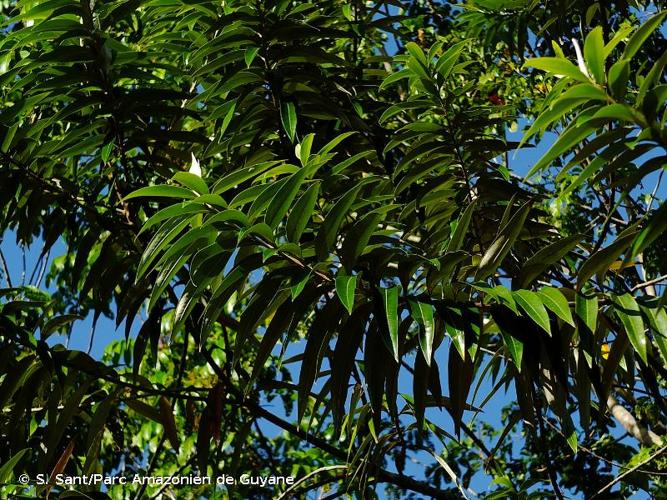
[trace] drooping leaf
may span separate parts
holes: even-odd
[[[635,238],[636,233],[632,232],[618,238],[612,243],[589,257],[580,268],[577,277],[577,285],[579,289],[592,277],[597,274],[602,275],[606,274],[612,263],[618,259],[621,254],[625,251]]]
[[[336,292],[341,302],[345,307],[350,315],[354,308],[354,298],[357,280],[357,275],[354,276],[338,276],[335,280],[335,286]]]
[[[602,27],[598,26],[591,31],[586,37],[584,45],[584,55],[587,67],[594,78],[599,84],[604,84],[606,75],[605,66],[603,32]]]
[[[395,286],[387,288],[381,288],[380,291],[384,308],[385,320],[388,327],[394,359],[398,362],[399,358],[398,331],[398,324],[399,320],[398,311],[398,304],[399,288]]]
[[[550,287],[543,287],[538,292],[543,304],[550,310],[568,324],[575,326],[574,321],[570,307],[566,298],[559,289]]]
[[[495,273],[521,233],[523,226],[531,207],[531,203],[527,202],[523,206],[519,208],[486,251],[482,257],[477,274],[477,279],[482,280]]]
[[[296,110],[294,103],[289,101],[283,101],[281,105],[281,117],[283,128],[289,139],[293,142],[296,134],[297,119]]]
[[[432,305],[418,301],[411,301],[411,309],[413,315],[420,325],[421,328],[419,341],[422,352],[427,364],[430,366],[433,358],[433,345],[435,332],[434,309]]]
[[[533,321],[549,334],[551,334],[551,328],[548,314],[546,309],[539,294],[528,290],[518,290],[513,292],[513,297],[519,305]]]
[[[289,241],[298,242],[312,216],[319,192],[320,187],[320,183],[313,183],[297,201],[291,211],[286,224],[286,230]]]
[[[647,340],[643,321],[639,306],[632,295],[626,294],[613,296],[614,304],[614,311],[619,318],[627,334],[631,344],[644,362],[647,363]]]
[[[306,170],[302,169],[291,175],[283,185],[279,189],[271,200],[266,211],[265,222],[269,227],[274,228],[284,217],[298,193],[305,176]]]

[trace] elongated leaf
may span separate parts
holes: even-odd
[[[275,228],[285,215],[298,193],[305,176],[305,169],[302,169],[291,175],[287,180],[280,188],[270,202],[266,211],[265,220],[266,224],[271,228]]]
[[[150,186],[139,189],[131,193],[124,198],[124,201],[141,197],[163,197],[185,199],[191,199],[195,197],[195,193],[192,192],[192,190],[176,186],[168,185],[158,185],[154,186]]]
[[[307,340],[299,375],[299,385],[297,405],[298,409],[298,421],[302,420],[306,410],[310,392],[314,382],[317,377],[325,350],[328,346],[328,342],[332,333],[337,327],[342,315],[339,301],[332,300],[327,303],[322,310],[319,311],[308,332]]]
[[[379,223],[382,218],[382,214],[377,212],[373,212],[366,215],[353,226],[347,233],[340,252],[341,259],[348,273],[352,271],[352,269],[357,259],[362,253],[367,246],[370,238],[377,229]]]
[[[589,295],[585,295],[581,293],[577,293],[575,301],[575,308],[577,316],[581,319],[584,325],[593,333],[595,332],[597,324],[598,306],[598,299],[596,294]]]
[[[551,266],[559,261],[572,250],[573,250],[583,237],[583,235],[573,235],[558,240],[548,245],[540,250],[523,264],[518,280],[519,287],[523,288],[529,285]]]
[[[548,314],[539,294],[528,290],[518,290],[513,292],[513,296],[517,303],[533,321],[549,334],[551,334],[550,322]]]
[[[452,344],[449,351],[448,370],[448,377],[451,408],[448,409],[453,418],[456,434],[459,434],[462,421],[463,413],[467,405],[466,401],[472,382],[474,370],[474,364],[467,351],[463,359],[453,344]]]
[[[663,359],[663,364],[667,367],[667,312],[664,307],[659,307],[655,304],[645,305],[640,306],[646,316],[653,331],[653,338],[659,349]]]
[[[505,257],[510,251],[516,240],[520,234],[531,207],[531,203],[527,202],[521,207],[520,207],[486,251],[479,264],[479,268],[477,274],[477,279],[482,280],[494,273],[502,263]]]
[[[362,186],[358,184],[355,188],[351,190],[341,197],[331,209],[327,215],[324,223],[318,232],[316,245],[319,259],[324,260],[332,247],[337,237],[337,234],[345,216],[355,200]]]
[[[635,350],[646,364],[647,362],[647,342],[644,325],[639,306],[633,296],[627,293],[622,295],[615,295],[612,297],[614,302],[614,311],[621,321],[631,343]]]
[[[159,404],[160,418],[167,438],[173,449],[178,452],[179,448],[179,442],[177,429],[173,410],[169,401],[165,396],[161,396],[159,400]]]
[[[645,227],[640,231],[632,245],[632,250],[631,254],[633,258],[640,253],[660,236],[667,231],[667,202],[663,202],[659,209],[651,215]]]
[[[341,302],[347,310],[350,315],[354,308],[354,296],[356,288],[357,276],[340,276],[335,278],[335,286],[336,292]]]
[[[415,417],[417,424],[417,428],[420,433],[424,427],[425,404],[428,386],[430,369],[423,356],[417,356],[415,360],[415,365],[413,376],[413,392]]]
[[[525,62],[525,66],[532,67],[540,70],[545,71],[557,76],[565,76],[573,79],[577,81],[586,82],[590,80],[581,72],[578,67],[569,61],[569,60],[557,57],[540,57],[538,58],[530,59]]]
[[[658,13],[645,22],[631,37],[626,46],[623,54],[622,59],[632,59],[644,43],[653,32],[660,27],[667,16],[667,11],[663,11]]]
[[[23,457],[29,450],[29,447],[21,450],[16,453],[0,467],[0,484],[9,484],[13,476],[13,470]]]
[[[540,298],[545,306],[564,321],[572,326],[576,326],[572,314],[570,307],[566,298],[561,291],[556,288],[550,287],[544,287],[538,291]]]
[[[352,135],[353,135],[357,132],[352,131],[350,132],[346,132],[339,135],[330,141],[324,146],[319,150],[318,155],[322,155],[326,154],[330,152],[334,149],[343,141]]]
[[[314,134],[310,133],[305,136],[301,142],[301,143],[296,146],[296,155],[299,159],[303,167],[307,165],[310,155],[314,138]]]
[[[286,331],[290,324],[295,313],[291,299],[287,299],[278,307],[262,337],[260,344],[253,366],[253,371],[246,389],[250,390],[252,384],[262,370],[272,351],[282,335]]]
[[[587,66],[591,74],[598,83],[604,84],[606,73],[605,68],[604,47],[603,32],[602,27],[598,26],[591,31],[586,37],[584,45],[584,55]]]
[[[467,206],[463,213],[457,222],[456,228],[453,233],[447,248],[448,252],[461,249],[466,234],[476,205],[476,200]]]
[[[292,242],[298,242],[312,216],[319,192],[320,186],[319,182],[311,185],[295,204],[291,211],[286,224],[286,229],[288,240]]]
[[[530,170],[526,175],[526,178],[530,178],[536,173],[548,166],[561,155],[568,152],[574,146],[590,135],[596,130],[596,126],[587,121],[579,125],[572,126],[562,133],[549,150]]]
[[[281,105],[281,118],[283,127],[289,139],[293,142],[296,134],[297,118],[295,106],[293,102],[287,102],[283,101]]]
[[[398,332],[398,324],[399,320],[398,313],[398,303],[399,287],[381,288],[380,291],[384,308],[385,318],[389,331],[394,358],[398,363],[399,359]]]
[[[433,355],[433,344],[435,332],[434,309],[432,305],[417,301],[411,301],[411,308],[413,312],[413,316],[419,323],[421,327],[420,336],[420,346],[427,364],[431,366]]]
[[[206,194],[209,192],[208,187],[205,181],[199,176],[189,172],[178,172],[173,176],[173,180],[184,186],[189,188],[195,191],[200,194]]]
[[[604,276],[613,262],[617,260],[621,254],[625,251],[632,242],[635,237],[636,233],[633,232],[624,236],[620,237],[608,246],[600,250],[588,258],[581,267],[577,276],[577,285],[579,289],[593,276],[597,274]]]

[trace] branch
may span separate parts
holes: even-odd
[[[293,424],[282,419],[255,402],[243,397],[242,393],[232,385],[228,383],[228,392],[236,399],[235,403],[244,407],[253,413],[255,417],[264,419],[294,436],[342,461],[347,464],[347,453],[333,446],[326,441],[302,430]],[[437,499],[453,499],[458,497],[448,492],[436,488],[408,476],[390,472],[376,465],[371,465],[377,478],[381,481]],[[212,357],[209,350],[203,349],[202,354],[218,377],[228,382],[224,372]]]
[[[649,446],[658,445],[662,445],[662,439],[652,431],[640,425],[632,414],[615,399],[613,395],[609,395],[607,399],[607,406],[610,412],[627,432],[629,433],[644,445]]]
[[[592,498],[596,498],[619,482],[625,477],[656,458],[667,450],[667,446],[663,446],[648,458],[618,476],[613,480],[597,492]]]
[[[312,477],[316,476],[322,472],[334,470],[346,470],[348,467],[345,465],[335,465],[331,466],[327,466],[316,469],[297,481],[283,492],[281,494],[276,500],[282,500],[288,497],[288,494],[295,490],[299,486],[305,482]]]

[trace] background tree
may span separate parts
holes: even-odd
[[[293,475],[300,480],[293,488],[129,485],[76,487],[92,498],[302,496],[318,491],[326,495],[461,497],[476,492],[486,497],[627,495],[638,490],[657,496],[665,494],[664,398],[667,340],[664,249],[667,214],[661,182],[666,160],[664,2],[510,1],[425,2],[293,1],[51,1],[2,2],[3,32],[0,39],[0,163],[3,235],[13,231],[19,244],[43,243],[40,261],[46,265],[51,247],[66,250],[51,262],[43,292],[40,274],[13,284],[7,259],[0,317],[1,480],[6,495],[68,495],[58,484],[18,486],[19,473],[184,475]],[[108,316],[125,327],[99,360],[53,341],[86,316]],[[512,158],[519,147],[536,147],[526,170]]]

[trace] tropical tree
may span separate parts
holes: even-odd
[[[140,1],[5,0],[0,6],[0,121],[1,229],[21,246],[42,246],[33,277],[12,284],[12,262],[2,256],[6,284],[0,304],[1,487],[4,495],[119,498],[336,497],[505,497],[665,495],[667,341],[666,190],[660,185],[667,161],[665,2],[557,0],[379,1]],[[58,333],[72,334],[88,315],[95,326],[103,315],[123,326],[100,359],[56,342]],[[233,478],[232,484],[149,484],[133,478]],[[125,483],[61,484],[56,475],[131,478]],[[238,479],[242,476],[295,478],[275,485]]]

